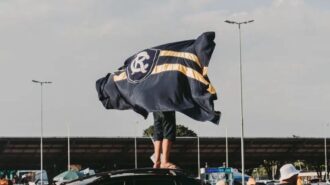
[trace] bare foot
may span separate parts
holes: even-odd
[[[160,168],[171,169],[177,169],[177,166],[175,164],[168,162],[166,163],[162,163],[160,164]]]
[[[157,162],[155,162],[153,166],[153,168],[160,168],[161,164],[159,161]]]

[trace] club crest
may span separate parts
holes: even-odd
[[[126,72],[128,77],[128,80],[131,82],[138,83],[142,81],[148,76],[149,76],[153,69],[158,58],[159,52],[159,50],[153,49],[146,49],[131,57],[126,68]]]

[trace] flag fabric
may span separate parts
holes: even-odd
[[[115,109],[124,110],[131,109],[147,118],[149,112],[168,111],[178,111],[198,121],[210,121],[218,125],[220,118],[220,112],[214,110],[214,102],[217,98],[215,89],[211,84],[207,75],[207,70],[211,56],[215,46],[214,40],[215,36],[215,32],[205,32],[196,39],[166,44],[143,50],[132,56],[127,59],[122,67],[119,68],[117,72],[107,74],[104,78],[97,80],[96,87],[99,99],[106,109]]]

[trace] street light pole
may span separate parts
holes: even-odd
[[[135,169],[139,168],[138,167],[137,160],[137,133],[138,127],[137,129],[138,125],[138,122],[136,122],[135,132],[134,145],[134,150],[135,156],[134,154],[135,158]]]
[[[198,156],[197,155],[198,159],[198,179],[201,179],[200,170],[201,166],[200,165],[200,138],[201,137],[197,136],[197,142]]]
[[[70,157],[70,126],[68,123],[67,128],[68,132],[67,130],[68,134],[67,143],[68,147],[67,152],[68,150],[68,171],[70,171],[71,162]]]
[[[239,49],[240,57],[240,89],[241,115],[241,152],[242,178],[242,185],[245,185],[245,181],[244,177],[245,172],[244,157],[244,125],[243,100],[243,91],[242,72],[242,64],[241,39],[241,24],[246,24],[254,22],[254,20],[252,20],[241,22],[239,22],[227,20],[225,22],[229,24],[234,24],[238,25],[239,31],[239,45],[240,51]]]
[[[225,167],[228,168],[229,167],[228,152],[228,138],[227,129],[227,125],[225,130],[226,134],[225,132],[226,139],[225,137],[226,147],[226,163]]]
[[[328,171],[327,164],[328,166],[327,159],[327,137],[326,132],[327,134],[327,128],[329,125],[330,124],[326,124],[325,132],[324,141],[324,145],[325,159],[325,178],[327,185],[329,182],[327,173]]]
[[[43,85],[46,84],[50,84],[53,82],[47,81],[42,81],[32,80],[33,84],[34,83],[40,84],[41,89],[41,106],[40,129],[41,129],[40,132],[40,184],[43,185]]]

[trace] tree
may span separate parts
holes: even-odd
[[[177,124],[176,127],[176,136],[179,137],[197,137],[197,134],[193,131],[186,127],[182,125]],[[154,127],[152,124],[151,126],[144,130],[143,135],[144,136],[149,136],[147,137],[153,136],[154,128]]]

